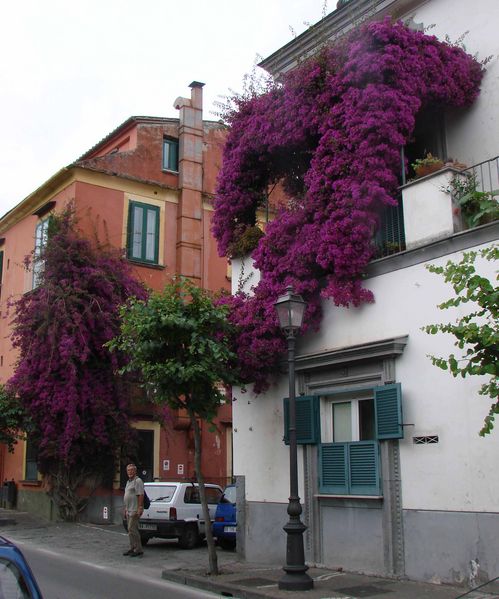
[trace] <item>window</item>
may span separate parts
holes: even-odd
[[[33,596],[25,579],[18,565],[9,556],[2,556],[0,559],[0,596],[4,599],[28,599]],[[24,568],[27,566],[23,557],[16,556],[16,560],[21,560]],[[32,577],[31,571],[26,573]]]
[[[48,237],[48,230],[50,221],[50,217],[38,222],[35,231],[35,244],[33,260],[33,288],[35,288],[39,285],[44,266],[43,256]]]
[[[129,259],[135,260],[147,263],[158,264],[159,239],[159,218],[160,216],[159,207],[137,202],[130,202],[129,207],[127,250],[127,254]]]
[[[26,441],[26,452],[25,475],[25,480],[32,481],[38,480],[38,469],[37,465],[38,455],[38,445],[28,438]]]
[[[397,439],[403,437],[400,384],[391,384],[373,388],[340,393],[322,398],[321,441],[319,448],[319,490],[323,493],[359,495],[381,495],[379,441],[385,439]]]
[[[163,170],[173,171],[177,172],[179,167],[178,154],[179,156],[179,144],[177,139],[165,138],[163,141],[163,159],[162,166]]]

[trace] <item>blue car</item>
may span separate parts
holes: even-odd
[[[213,535],[217,537],[218,543],[223,549],[234,549],[236,545],[236,529],[237,525],[236,506],[236,485],[229,485],[226,488],[217,506],[215,514],[215,520],[212,526]]]
[[[22,599],[43,599],[41,593],[34,576],[23,554],[15,545],[5,538],[0,536],[0,597],[14,597]]]

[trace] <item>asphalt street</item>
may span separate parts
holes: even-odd
[[[151,540],[144,549],[144,556],[140,558],[123,557],[122,552],[128,548],[127,536],[121,525],[99,525],[42,521],[24,512],[0,509],[0,534],[16,542],[27,556],[45,592],[45,599],[125,599],[138,596],[147,599],[163,598],[236,597],[240,599],[364,599],[499,599],[499,582],[470,592],[466,586],[456,587],[372,576],[330,568],[310,567],[309,574],[314,580],[314,590],[303,592],[280,591],[277,583],[283,572],[281,566],[249,563],[240,558],[237,553],[217,548],[220,576],[208,576],[208,558],[206,545],[190,550],[181,550],[175,541]],[[70,585],[74,585],[70,594],[61,595]]]

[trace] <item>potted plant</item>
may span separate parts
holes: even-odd
[[[428,154],[423,158],[419,158],[413,163],[411,165],[415,173],[417,178],[423,177],[430,174],[442,169],[444,165],[443,161],[439,158],[434,156],[430,153],[426,153]]]
[[[449,187],[446,191],[451,193],[461,211],[464,221],[468,228],[472,228],[489,222],[493,222],[499,218],[499,201],[498,203],[499,190],[485,191],[480,191],[476,174],[471,174],[464,177],[455,176],[451,181]]]

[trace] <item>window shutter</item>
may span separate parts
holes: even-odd
[[[379,445],[377,441],[351,442],[348,447],[349,454],[350,482],[350,493],[360,495],[380,495],[380,489],[379,452]]]
[[[348,494],[348,488],[347,452],[348,448],[346,443],[335,443],[333,444],[322,444],[319,448],[319,457],[320,471],[319,490],[321,493],[342,494]]]
[[[320,474],[319,489],[320,493],[335,494],[342,494],[379,496],[381,494],[380,475],[379,445],[378,441],[362,441],[360,442],[336,443],[320,444],[319,449],[319,470]]]
[[[320,434],[319,411],[319,396],[300,396],[296,398],[296,436],[298,444],[315,444],[319,442]],[[289,436],[288,432],[289,426],[289,398],[284,398],[284,435],[285,443],[289,445]]]
[[[133,203],[129,201],[128,210],[127,233],[127,254],[128,258],[133,258]]]
[[[377,439],[399,439],[404,437],[402,422],[402,416],[401,387],[400,383],[381,386],[374,388],[375,415]]]

